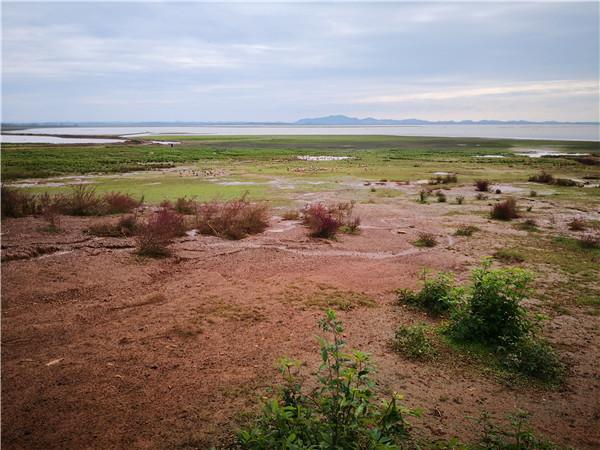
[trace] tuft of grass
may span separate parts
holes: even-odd
[[[454,234],[457,236],[470,236],[475,232],[481,230],[477,227],[472,225],[460,225],[456,230]]]
[[[493,256],[496,259],[506,263],[520,263],[525,261],[525,257],[522,253],[515,249],[505,248],[506,249],[501,249],[495,252]]]
[[[464,203],[465,197],[462,195],[457,195],[455,198],[456,204],[461,205]]]
[[[435,195],[436,195],[437,199],[438,202],[443,203],[447,201],[447,198],[445,194],[441,191],[437,191]]]
[[[16,218],[37,214],[39,211],[39,207],[37,197],[25,191],[18,189],[13,189],[2,185],[0,194],[1,200],[1,216]]]
[[[438,242],[436,237],[433,233],[425,232],[421,232],[418,234],[418,238],[413,244],[418,247],[427,247],[431,248],[436,246]]]
[[[568,223],[568,228],[573,231],[582,231],[586,229],[586,224],[585,220],[579,217],[577,217],[573,219]]]
[[[186,215],[190,215],[195,214],[196,210],[196,203],[194,199],[185,197],[177,198],[173,207],[177,213]]]
[[[282,213],[282,219],[285,220],[299,220],[301,216],[299,211],[294,209],[290,209],[285,211]]]
[[[517,228],[521,230],[528,231],[537,231],[538,227],[537,222],[533,219],[526,219],[526,220],[517,224]]]
[[[510,197],[505,200],[497,203],[492,207],[490,214],[491,218],[498,220],[508,221],[513,219],[519,217],[518,213],[517,204],[515,198]]]
[[[428,327],[424,324],[407,326],[400,326],[396,329],[392,345],[393,349],[410,359],[421,360],[427,360],[433,358],[437,352],[428,335]]]
[[[600,247],[600,236],[589,234],[585,234],[587,235],[582,236],[578,241],[581,248],[586,249],[599,249]]]
[[[553,184],[555,180],[553,175],[550,174],[544,171],[543,171],[536,175],[534,175],[529,177],[528,181],[532,182],[548,184]]]
[[[211,202],[202,204],[198,206],[196,216],[196,227],[201,234],[212,235],[227,239],[238,240],[243,238],[249,235],[261,233],[268,227],[269,219],[268,206],[263,203],[254,203],[250,202],[243,196],[242,198],[226,202]]]

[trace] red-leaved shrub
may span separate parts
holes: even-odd
[[[196,227],[201,234],[218,236],[223,238],[236,240],[241,239],[249,235],[263,232],[268,226],[269,221],[268,206],[262,203],[251,203],[243,197],[239,199],[225,202],[217,202],[215,201],[201,204],[197,207],[196,214],[197,214]]]
[[[155,257],[168,256],[170,252],[167,246],[173,237],[185,235],[185,228],[183,218],[180,214],[166,208],[161,208],[149,218],[146,224],[140,227],[139,233],[136,238],[137,242],[137,252],[139,255]]]
[[[502,220],[510,220],[518,217],[518,213],[516,201],[514,198],[510,197],[505,200],[497,203],[493,206],[490,214],[493,219]]]
[[[132,211],[132,210],[140,205],[140,202],[136,200],[128,194],[124,194],[119,192],[111,192],[104,195],[102,199],[105,205],[105,212],[109,214],[114,214],[127,213]]]
[[[303,211],[303,222],[309,229],[309,233],[311,237],[333,238],[337,232],[341,225],[340,221],[337,215],[332,212],[328,207],[320,203],[314,203],[316,204],[307,205]]]
[[[475,184],[476,190],[482,192],[487,192],[489,189],[490,185],[490,181],[485,179],[478,179],[480,180],[476,180],[474,184]]]

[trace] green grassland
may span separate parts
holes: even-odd
[[[231,198],[248,191],[253,198],[283,200],[286,192],[312,192],[336,187],[343,188],[365,181],[428,179],[437,171],[457,172],[461,183],[484,177],[497,182],[525,182],[529,176],[541,170],[546,170],[558,176],[582,178],[600,176],[600,166],[585,165],[570,158],[531,158],[514,154],[521,149],[551,149],[566,152],[582,152],[600,156],[599,144],[594,142],[572,142],[460,138],[369,136],[159,136],[147,138],[155,140],[176,140],[182,143],[173,147],[158,144],[84,145],[7,144],[2,147],[2,181],[8,182],[31,178],[49,178],[73,175],[90,175],[98,191],[121,191],[145,197],[148,202],[188,195],[203,199],[216,197]],[[164,172],[156,170],[187,166],[193,170],[219,172],[219,179],[203,176],[184,176],[176,171]],[[339,161],[304,161],[296,158],[300,155],[350,156],[354,159]],[[553,187],[554,194],[579,198],[581,189]],[[61,186],[29,187],[33,191],[60,191],[67,188]],[[599,198],[598,189],[585,189],[587,197]],[[482,155],[501,155],[505,158],[475,158]]]

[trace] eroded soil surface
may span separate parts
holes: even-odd
[[[63,233],[52,234],[39,231],[44,221],[34,218],[2,220],[2,448],[205,448],[230,442],[237,426],[257,411],[258,399],[279,381],[275,361],[283,355],[308,362],[303,372],[310,381],[318,362],[316,322],[331,299],[344,299],[353,308],[340,312],[350,346],[370,352],[378,369],[376,376],[381,393],[404,392],[406,405],[425,408],[423,417],[412,421],[424,433],[439,439],[457,435],[466,441],[479,433],[480,426],[466,417],[477,417],[485,410],[499,417],[521,408],[530,412],[536,431],[557,442],[583,449],[600,448],[600,370],[600,317],[576,306],[562,312],[546,311],[543,302],[532,299],[530,308],[552,315],[543,331],[570,366],[565,386],[555,389],[508,383],[453,353],[443,354],[433,363],[410,362],[391,350],[389,343],[398,324],[432,320],[417,311],[395,304],[395,289],[418,286],[421,268],[456,271],[459,280],[466,281],[470,269],[503,245],[504,237],[527,235],[504,223],[493,222],[477,212],[487,210],[487,203],[418,205],[411,199],[395,198],[380,203],[356,205],[364,227],[359,235],[343,235],[335,242],[308,238],[303,225],[274,217],[267,232],[235,242],[197,235],[181,238],[171,246],[175,256],[157,260],[135,257],[133,239],[93,238],[82,230],[107,218],[62,218]],[[412,244],[420,230],[437,234],[439,246],[419,249]],[[458,224],[475,224],[482,230],[470,238],[452,235]],[[564,224],[563,216],[551,220],[542,212],[538,222],[557,233]]]

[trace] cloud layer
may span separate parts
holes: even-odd
[[[221,120],[274,121],[338,113],[386,118],[572,120],[599,121],[599,3],[301,3],[79,3],[42,3],[12,2],[3,4],[2,100],[4,121],[167,120],[217,121]]]

